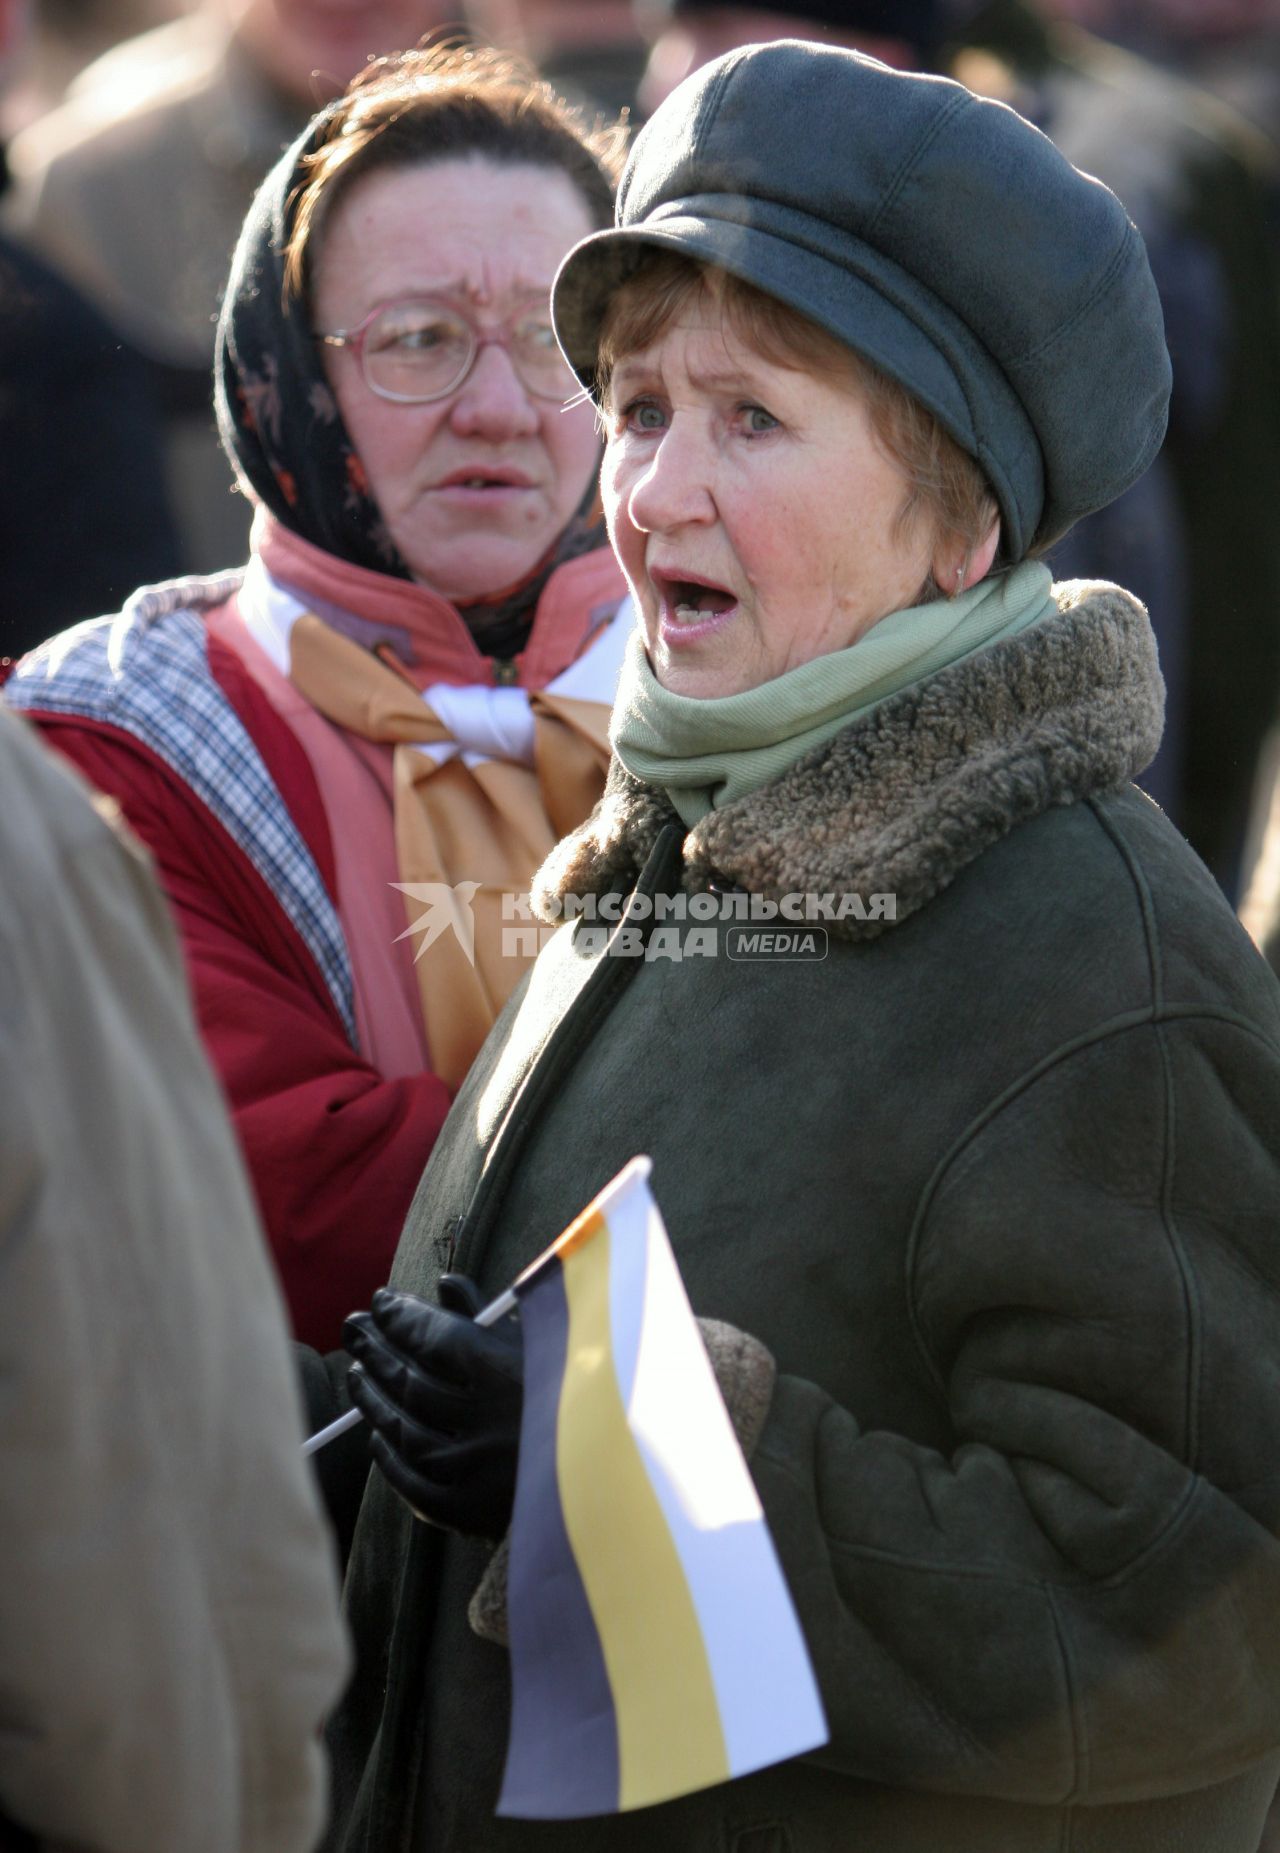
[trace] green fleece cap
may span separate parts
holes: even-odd
[[[1160,306],[1141,236],[1112,192],[1071,165],[1044,135],[1011,109],[943,78],[899,72],[855,52],[796,40],[734,50],[691,75],[663,103],[636,139],[619,189],[615,228],[592,235],[567,255],[552,290],[556,330],[574,372],[594,391],[599,333],[610,297],[652,246],[671,249],[729,272],[799,311],[904,385],[981,465],[1001,506],[1005,556],[1015,561],[1114,499],[1146,470],[1164,438],[1171,377]]]

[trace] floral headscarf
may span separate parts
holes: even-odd
[[[214,392],[222,443],[244,484],[284,525],[312,543],[348,561],[401,578],[411,577],[386,529],[326,378],[304,307],[295,297],[285,308],[284,256],[304,175],[303,161],[324,137],[329,111],[321,112],[267,175],[253,202],[238,243],[218,328]]]
[[[303,305],[294,295],[286,308],[284,288],[285,253],[305,175],[304,159],[327,135],[330,111],[322,111],[268,174],[254,199],[237,246],[217,332],[215,398],[221,441],[242,482],[282,524],[306,540],[351,563],[403,579],[412,579],[370,492],[365,469],[346,430]],[[607,543],[594,476],[576,512],[550,553],[520,586],[495,591],[494,601],[469,601],[466,618],[482,650],[507,658],[522,646],[541,589],[556,566]]]

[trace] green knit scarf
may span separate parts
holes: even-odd
[[[733,696],[701,700],[670,693],[654,677],[638,627],[628,644],[611,724],[612,749],[630,774],[665,791],[686,826],[778,777],[809,750],[818,747],[888,698],[946,667],[1025,630],[1052,611],[1051,574],[1042,563],[1026,562],[986,579],[959,596],[895,612],[876,624],[850,648],[821,656],[755,688]]]

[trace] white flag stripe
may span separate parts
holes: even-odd
[[[646,1190],[636,1192],[646,1216],[643,1316],[634,1382],[626,1405],[632,1430],[684,1569],[699,1619],[719,1706],[731,1771],[737,1776],[826,1743],[825,1719],[805,1644],[748,1469],[739,1449],[659,1214]],[[638,1298],[641,1270],[633,1242],[612,1244],[611,1300]]]
[[[657,1213],[645,1179],[637,1179],[634,1185],[614,1197],[602,1211],[608,1226],[610,1253],[609,1313],[613,1363],[623,1407],[629,1410],[638,1362],[645,1312],[645,1281],[647,1272],[650,1216]]]

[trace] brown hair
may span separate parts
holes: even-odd
[[[285,247],[284,287],[286,299],[307,299],[313,250],[325,216],[355,180],[372,171],[479,155],[503,165],[527,164],[563,171],[586,202],[596,228],[612,222],[614,193],[625,150],[626,124],[586,126],[584,119],[518,56],[452,40],[375,60],[317,122],[315,144],[302,160],[302,182],[292,197],[291,228]]]
[[[773,363],[828,374],[855,387],[865,397],[878,443],[907,479],[908,492],[897,518],[897,533],[907,533],[921,521],[932,521],[934,534],[960,538],[967,554],[977,550],[999,514],[998,503],[980,466],[904,386],[801,313],[734,276],[679,253],[653,249],[612,297],[605,316],[597,356],[596,400],[608,405],[611,373],[621,357],[648,347],[692,297],[702,292],[713,293],[731,330]],[[921,600],[945,594],[929,577],[919,596]]]

